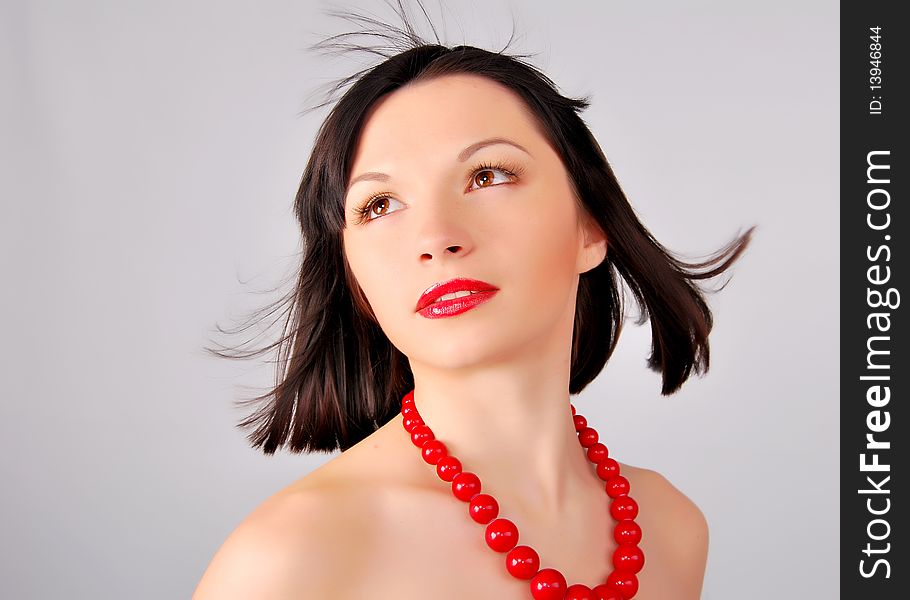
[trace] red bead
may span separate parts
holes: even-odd
[[[622,594],[605,584],[601,584],[592,589],[596,600],[624,600]]]
[[[588,448],[587,453],[588,460],[594,463],[599,463],[608,457],[608,449],[602,442],[596,442]]]
[[[602,480],[606,481],[620,473],[619,464],[613,458],[606,458],[597,465],[597,474]]]
[[[628,479],[621,475],[616,475],[606,482],[605,486],[607,494],[612,498],[614,498],[628,494],[630,490],[630,485]]]
[[[614,519],[618,521],[628,520],[632,520],[638,515],[638,505],[630,496],[626,495],[627,496],[621,496],[612,500],[610,506],[610,512]]]
[[[632,573],[638,573],[643,568],[645,558],[643,552],[638,546],[620,545],[614,552],[612,560],[616,570]]]
[[[452,489],[453,493],[457,498],[466,502],[470,501],[473,496],[481,491],[481,483],[479,478],[476,474],[469,472],[461,472],[453,478],[452,485]]]
[[[637,593],[639,585],[638,579],[635,574],[615,570],[607,577],[606,585],[621,593],[624,599],[630,599]]]
[[[582,584],[574,584],[568,587],[567,592],[565,596],[565,600],[595,600],[595,598],[592,589]]]
[[[469,514],[474,521],[481,524],[487,524],[498,516],[499,510],[498,502],[490,495],[481,493],[476,495],[470,499]]]
[[[614,538],[617,543],[621,545],[636,545],[641,541],[642,535],[642,531],[639,525],[634,520],[627,520],[618,522],[614,529]]]
[[[413,402],[414,393],[414,389],[410,390],[404,395],[402,399],[402,403],[409,402]]]
[[[508,571],[513,577],[526,580],[530,579],[538,572],[540,563],[539,555],[533,548],[523,545],[519,545],[510,550],[506,557],[506,566]]]
[[[488,524],[485,531],[485,538],[488,546],[492,549],[498,552],[506,552],[514,548],[518,542],[519,533],[516,525],[508,519],[502,518],[497,518]]]
[[[429,464],[434,465],[438,464],[440,459],[447,455],[447,449],[442,441],[435,439],[431,439],[423,444],[421,452],[424,460]]]
[[[402,417],[415,416],[420,416],[416,408],[412,403],[408,405],[403,405],[401,411]]]
[[[565,578],[557,569],[547,568],[539,571],[532,579],[530,583],[530,587],[532,596],[535,600],[564,600],[567,587]]]
[[[445,455],[436,464],[437,475],[444,481],[451,482],[458,473],[462,472],[462,465],[458,459],[449,455]]]
[[[420,415],[411,415],[403,418],[403,425],[406,431],[412,433],[417,426],[425,424]]]
[[[588,448],[594,444],[598,442],[598,434],[596,430],[590,427],[585,427],[578,433],[579,441],[583,447]]]
[[[571,412],[573,416],[573,418],[576,414],[576,407],[575,409],[574,405],[570,404]]]
[[[434,435],[428,426],[423,424],[415,426],[411,433],[411,437],[412,441],[416,446],[421,448],[428,441],[434,439]]]
[[[573,418],[576,431],[580,431],[587,427],[587,423],[586,418],[581,415],[576,414]]]

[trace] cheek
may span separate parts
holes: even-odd
[[[407,280],[401,270],[403,258],[394,254],[399,250],[399,245],[378,243],[363,236],[345,238],[345,251],[350,269],[363,292],[381,326],[385,327],[391,315],[400,314],[406,308],[410,290],[403,287],[403,283]],[[377,247],[388,248],[388,251],[376,251]],[[416,305],[416,297],[412,300]]]
[[[526,215],[521,219],[521,226],[503,230],[509,237],[506,247],[509,255],[504,263],[515,269],[521,277],[522,283],[537,287],[535,294],[549,293],[561,294],[570,287],[576,275],[575,264],[577,259],[578,235],[574,212],[563,204],[541,202],[539,205],[545,208]]]

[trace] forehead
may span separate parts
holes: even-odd
[[[481,139],[496,136],[507,137],[527,147],[546,143],[538,128],[535,118],[520,97],[506,86],[482,76],[469,74],[444,75],[399,89],[378,101],[371,109],[360,135],[354,157],[352,173],[381,166],[397,158],[438,156],[449,161],[464,147]]]

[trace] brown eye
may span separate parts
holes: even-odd
[[[499,165],[482,165],[475,167],[471,181],[472,189],[478,189],[500,185],[502,183],[508,183],[516,178],[514,171]],[[502,176],[501,180],[497,182],[497,176]]]
[[[388,199],[384,197],[380,197],[372,204],[371,213],[378,215],[383,215],[388,208]],[[382,210],[377,210],[376,211],[377,207],[382,207]]]
[[[376,220],[391,213],[395,212],[391,204],[398,201],[384,193],[375,194],[365,201],[359,208],[355,209],[355,213],[359,216],[359,223]]]
[[[481,171],[480,171],[475,175],[474,180],[477,185],[481,187],[487,187],[493,180],[492,170],[486,169]]]

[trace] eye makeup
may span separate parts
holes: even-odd
[[[511,161],[502,159],[489,162],[481,162],[474,165],[469,171],[471,185],[478,173],[486,171],[498,171],[506,175],[510,181],[504,183],[514,183],[524,172],[524,167]],[[374,217],[370,217],[374,208],[382,201],[394,200],[390,192],[384,191],[371,195],[353,210],[356,224],[362,224],[376,220],[387,213],[379,213]],[[503,185],[499,183],[480,187],[476,190]]]

